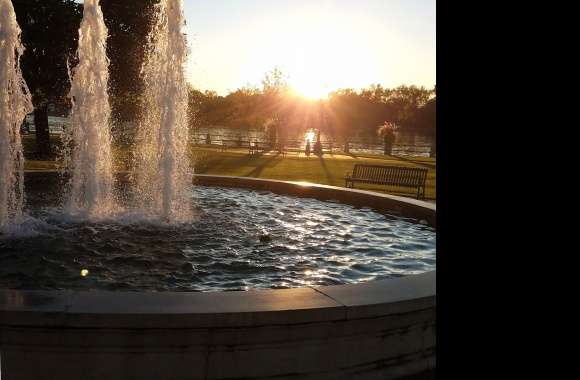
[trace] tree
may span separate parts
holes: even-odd
[[[358,93],[352,89],[341,89],[329,94],[327,116],[328,128],[332,134],[340,138],[345,143],[345,151],[347,151],[349,142],[357,135],[375,136],[376,130],[376,125],[383,122],[386,118],[383,111],[384,105],[374,102]]]
[[[288,84],[287,77],[278,67],[276,67],[268,72],[266,72],[262,81],[263,91],[264,94],[273,93],[280,94],[288,90],[289,86]]]
[[[107,54],[110,61],[110,99],[115,129],[124,123],[136,120],[141,111],[141,96],[143,89],[143,84],[140,73],[145,53],[147,38],[150,28],[155,5],[160,0],[142,0],[138,1],[116,0],[101,0],[100,2],[105,22],[109,32],[109,37],[107,41]],[[131,130],[116,130],[114,136],[118,139],[131,140]]]
[[[216,92],[212,91],[207,91],[203,92],[194,88],[189,85],[188,92],[189,122],[190,128],[197,128],[210,125],[223,124],[229,111],[229,106],[223,96],[218,96]]]
[[[267,118],[272,118],[283,124],[287,122],[289,114],[289,86],[287,76],[278,68],[274,68],[272,71],[266,72],[262,81],[262,95],[261,103],[263,115]]]
[[[420,107],[417,117],[417,126],[420,131],[431,139],[431,150],[430,154],[432,158],[436,153],[436,97],[428,101],[421,109]]]
[[[409,86],[400,86],[390,91],[390,95],[386,98],[386,102],[392,106],[396,113],[396,118],[395,122],[403,128],[409,130],[417,128],[417,121],[416,119],[419,109],[425,105],[434,94],[434,90],[428,90],[423,87]]]
[[[26,49],[21,61],[21,67],[23,74],[31,93],[34,107],[34,120],[36,131],[36,154],[44,158],[51,155],[50,137],[48,125],[48,103],[54,103],[59,104],[68,103],[67,96],[70,88],[69,73],[68,68],[76,64],[74,56],[78,41],[78,32],[82,15],[82,5],[76,3],[72,0],[12,0],[15,10],[18,22],[22,31],[21,40]]]

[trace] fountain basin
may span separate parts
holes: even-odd
[[[329,202],[311,198],[301,198],[265,191],[219,186],[205,186],[198,184],[193,189],[192,220],[168,223],[138,207],[131,207],[131,192],[119,188],[119,194],[125,195],[113,215],[91,220],[68,213],[39,196],[45,193],[28,191],[29,203],[38,203],[37,207],[27,207],[27,217],[14,234],[0,235],[0,284],[6,288],[28,290],[192,291],[220,291],[293,288],[314,285],[332,285],[363,282],[420,273],[435,269],[435,229],[412,219],[377,212],[369,208],[359,208],[336,201]]]
[[[0,336],[2,376],[7,379],[34,378],[40,373],[60,379],[78,378],[80,372],[84,378],[253,379],[308,377],[314,379],[336,379],[405,378],[435,368],[435,270],[421,274],[351,285],[315,286],[293,289],[198,293],[184,292],[166,292],[162,293],[0,290]],[[340,202],[424,220],[435,227],[435,205],[409,199],[363,191],[316,185],[233,177],[196,175],[194,181],[201,185],[263,189],[278,193]]]

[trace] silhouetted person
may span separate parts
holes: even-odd
[[[318,156],[322,156],[323,152],[322,151],[322,145],[320,139],[320,131],[318,131],[317,135],[317,139],[314,145],[313,150],[314,154]]]

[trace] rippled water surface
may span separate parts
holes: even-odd
[[[435,230],[414,220],[380,214],[366,208],[361,209],[344,204],[278,195],[268,192],[200,186],[194,189],[195,218],[192,222],[178,225],[168,225],[148,218],[134,211],[122,211],[112,219],[99,222],[88,222],[63,215],[59,208],[40,208],[33,211],[31,217],[17,232],[0,234],[0,287],[28,289],[95,289],[114,290],[191,291],[245,290],[253,288],[282,288],[353,283],[418,273],[435,269]]]

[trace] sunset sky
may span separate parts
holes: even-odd
[[[258,85],[266,72],[277,66],[289,76],[289,82],[299,92],[307,96],[316,97],[335,89],[349,87],[357,89],[375,83],[390,87],[402,84],[423,86],[431,88],[435,85],[436,58],[435,0],[251,0],[184,0],[184,12],[187,22],[186,31],[191,51],[187,70],[189,80],[196,88],[213,90],[223,94],[246,85]]]
[[[247,85],[260,86],[264,73],[278,66],[288,77],[289,84],[303,95],[316,98],[338,88],[361,88],[377,82],[387,87],[394,87],[402,84],[424,86],[432,89],[436,81],[436,0],[194,0],[183,0],[190,56],[187,71],[188,79],[193,86],[202,90],[212,90],[222,95]]]

